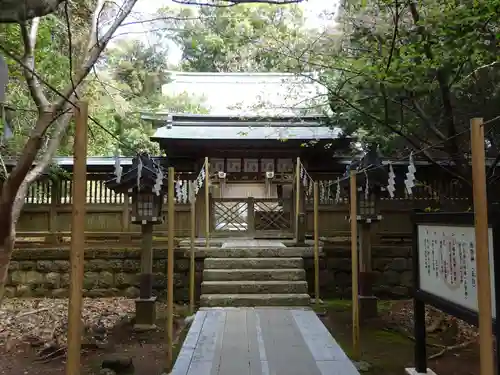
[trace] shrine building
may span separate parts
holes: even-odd
[[[263,236],[277,235],[284,237],[293,236],[294,224],[294,177],[297,157],[309,172],[324,179],[342,174],[346,166],[337,163],[333,168],[332,158],[333,152],[346,152],[351,140],[341,135],[341,131],[329,128],[327,118],[318,116],[288,117],[246,117],[157,113],[143,115],[143,119],[151,121],[157,130],[151,139],[157,142],[167,155],[168,166],[174,166],[178,173],[191,174],[191,180],[203,167],[206,157],[209,161],[211,228],[214,234]],[[197,206],[204,206],[204,194],[197,194]]]

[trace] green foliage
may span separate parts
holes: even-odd
[[[95,101],[92,110],[95,118],[102,127],[93,125],[93,129],[91,153],[95,155],[113,155],[118,147],[122,155],[132,156],[139,150],[147,151],[153,154],[160,154],[158,144],[149,140],[154,132],[151,122],[140,120],[140,112],[156,111],[199,113],[207,113],[200,98],[193,98],[186,94],[174,96],[164,95],[161,90],[163,85],[168,83],[169,79],[167,68],[167,52],[162,46],[154,45],[149,47],[138,41],[123,41],[106,53],[101,73],[97,73],[94,80],[90,83],[89,88]]]
[[[89,76],[85,89],[85,97],[89,102],[90,113],[98,124],[90,120],[89,144],[88,149],[89,155],[102,156],[112,156],[118,147],[123,155],[133,155],[137,149],[147,150],[158,155],[160,151],[156,143],[150,142],[149,137],[155,132],[150,123],[141,121],[140,112],[151,110],[163,110],[177,112],[206,113],[200,98],[192,98],[185,94],[177,96],[164,96],[161,92],[162,85],[168,82],[167,61],[167,51],[161,45],[147,46],[137,41],[123,41],[105,51],[95,72]],[[67,27],[64,14],[57,13],[43,18],[40,23],[36,46],[35,63],[37,73],[54,88],[61,90],[70,82],[70,63]],[[7,59],[9,70],[9,82],[7,92],[7,104],[14,110],[8,111],[8,121],[13,130],[14,136],[3,145],[2,156],[16,156],[23,146],[37,118],[37,111],[29,92],[22,70],[17,62]],[[86,42],[90,13],[80,9],[74,9],[71,16],[72,34],[72,65],[77,67],[82,49]],[[19,25],[3,23],[0,27],[0,37],[3,45],[18,56],[23,56],[22,38]],[[57,153],[62,156],[72,155],[74,123],[70,123],[68,130]],[[57,99],[57,94],[45,86],[44,91],[49,100]]]
[[[342,49],[334,54],[321,57],[320,62],[325,68],[321,80],[328,87],[334,123],[350,132],[357,131],[365,143],[377,142],[390,155],[402,150],[428,148],[433,150],[423,155],[430,159],[441,158],[451,159],[456,165],[448,170],[468,181],[470,174],[466,154],[470,152],[468,131],[470,117],[482,117],[486,120],[499,115],[500,86],[499,55],[500,26],[497,15],[500,8],[500,0],[485,1],[431,0],[423,2],[405,2],[388,0],[360,1],[350,1],[344,10]],[[493,130],[487,133],[491,154],[499,153],[496,145],[500,139],[500,131]]]
[[[177,22],[175,40],[182,49],[183,53],[181,66],[183,70],[206,72],[250,72],[293,71],[297,68],[296,56],[310,49],[314,38],[318,35],[304,28],[304,17],[300,8],[296,5],[282,6],[275,6],[267,4],[248,4],[229,7],[202,7],[196,19],[194,12],[183,10],[179,16],[181,20]]]

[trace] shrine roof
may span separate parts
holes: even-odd
[[[143,114],[141,118],[163,126],[157,129],[151,140],[172,139],[225,139],[229,140],[260,139],[295,139],[299,140],[322,139],[334,139],[339,137],[342,133],[340,129],[328,127],[328,118],[323,116],[315,115],[287,117],[230,116],[209,115],[154,113],[156,114]]]

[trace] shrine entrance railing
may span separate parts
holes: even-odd
[[[257,236],[261,235],[270,236],[275,234],[280,236],[292,233],[292,221],[291,202],[275,198],[250,198],[212,198],[212,229],[214,234],[233,236]]]
[[[225,233],[231,236],[236,235],[244,235],[248,233],[248,203],[246,199],[236,199],[212,198],[212,230],[214,234],[223,234]]]

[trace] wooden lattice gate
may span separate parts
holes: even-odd
[[[280,236],[287,235],[292,233],[292,214],[291,210],[287,208],[282,199],[274,198],[212,198],[212,230],[215,235],[240,236],[269,236],[273,235]]]

